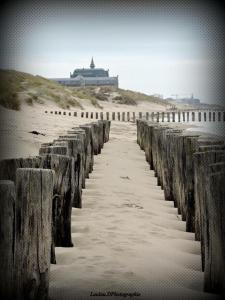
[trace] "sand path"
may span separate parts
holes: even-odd
[[[185,223],[181,221],[172,202],[165,201],[163,191],[157,186],[153,171],[150,171],[143,152],[136,143],[136,126],[132,124],[114,122],[111,128],[110,141],[105,145],[101,155],[95,157],[94,171],[86,182],[86,188],[83,192],[83,209],[73,209],[72,216],[72,227],[74,248],[56,248],[58,265],[51,265],[50,299],[124,299],[124,297],[114,296],[90,296],[91,292],[98,292],[139,293],[142,295],[126,299],[181,299],[181,294],[183,299],[212,299],[208,295],[201,292],[203,284],[203,276],[200,265],[200,244],[194,240],[194,234],[185,232]]]

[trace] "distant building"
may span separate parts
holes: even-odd
[[[63,85],[70,86],[102,86],[106,85],[110,86],[114,86],[118,87],[118,76],[114,77],[109,77],[109,70],[105,70],[102,68],[95,68],[95,66],[93,58],[92,58],[90,66],[90,68],[85,68],[75,69],[72,74],[71,72],[70,74],[70,78],[52,78],[51,80],[55,81]]]

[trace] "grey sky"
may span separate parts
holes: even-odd
[[[88,67],[93,56],[97,67],[102,67],[110,70],[110,75],[119,75],[119,83],[121,88],[130,89],[144,92],[148,94],[162,94],[167,97],[176,94],[186,97],[192,93],[203,101],[212,103],[213,91],[212,85],[216,61],[213,57],[212,46],[212,33],[206,25],[205,13],[200,8],[194,11],[179,9],[170,11],[168,7],[160,7],[148,5],[142,6],[106,6],[96,5],[88,6],[88,1],[82,6],[68,1],[67,5],[61,5],[57,2],[47,6],[42,5],[36,6],[25,4],[18,10],[8,8],[7,16],[4,21],[5,35],[4,40],[5,46],[1,68],[11,68],[47,77],[68,77],[70,72],[79,67]]]

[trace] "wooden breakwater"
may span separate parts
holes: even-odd
[[[225,221],[224,217],[225,211],[225,141],[217,137],[193,133],[181,128],[178,124],[175,125],[154,123],[141,120],[137,120],[137,141],[141,148],[144,152],[151,169],[155,171],[158,181],[164,191],[165,199],[173,201],[186,224],[186,230],[190,232],[195,232],[195,238],[201,242],[202,271],[204,271],[204,290],[207,292],[225,294]]]
[[[225,122],[225,111],[215,110],[184,110],[180,111],[178,110],[174,111],[146,112],[114,112],[104,112],[102,111],[96,112],[81,111],[77,112],[56,110],[58,111],[47,111],[46,109],[45,114],[64,116],[86,118],[93,119],[117,121],[126,122],[136,122],[136,119],[141,119],[154,122],[186,122]]]
[[[99,121],[74,127],[64,135],[49,143],[42,144],[39,152],[39,156],[26,158],[10,159],[0,161],[0,193],[1,197],[0,230],[1,241],[0,250],[0,299],[27,299],[31,300],[48,299],[48,294],[50,263],[56,263],[55,246],[68,247],[73,247],[71,235],[71,215],[72,207],[82,208],[82,190],[85,186],[85,180],[93,170],[94,156],[100,153],[103,146],[109,139],[110,121]]]

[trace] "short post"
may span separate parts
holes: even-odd
[[[14,230],[15,214],[14,208],[15,204],[15,186],[13,181],[5,180],[0,180],[0,197],[1,201],[0,220],[0,234],[1,238],[0,257],[1,257],[0,264],[0,293],[1,299],[13,299],[15,295],[14,296],[15,290],[15,284],[13,279],[14,277],[14,265],[13,265],[15,246],[14,248],[15,242]]]
[[[159,112],[157,112],[157,122],[159,122]]]
[[[167,122],[170,122],[170,112],[167,112]]]
[[[204,113],[204,122],[208,121],[207,120],[207,115],[205,111]]]
[[[172,122],[175,122],[175,112],[172,112]]]
[[[130,119],[130,112],[127,112],[127,120],[129,123]]]
[[[15,280],[17,292],[16,299],[47,299],[48,297],[50,262],[50,255],[52,235],[52,205],[54,178],[54,171],[51,170],[23,168],[25,169],[17,169],[16,174],[16,200],[15,207],[16,217],[15,221],[16,235],[16,240],[15,259],[14,263],[15,269]]]

